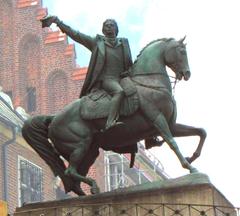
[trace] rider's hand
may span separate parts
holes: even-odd
[[[42,28],[47,27],[51,27],[49,26],[53,23],[57,23],[59,20],[57,16],[52,16],[51,15],[43,17],[40,21],[42,22]]]

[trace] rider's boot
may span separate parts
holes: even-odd
[[[145,147],[146,149],[150,149],[150,148],[158,146],[158,147],[162,146],[162,144],[166,141],[162,140],[159,140],[158,137],[157,137],[153,136],[155,137],[146,138],[145,141]]]
[[[119,112],[121,101],[124,95],[124,91],[120,92],[114,95],[112,99],[111,98],[109,113],[105,128],[107,131],[110,127],[111,128],[120,124],[124,124],[121,122],[117,122],[117,121],[119,117]]]

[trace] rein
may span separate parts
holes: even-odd
[[[175,89],[176,85],[179,80],[178,81],[176,77],[172,77],[172,76],[170,77],[175,79],[174,82],[171,81],[171,83],[174,83],[173,88],[172,86],[173,93],[175,93]]]
[[[153,89],[157,90],[160,89],[167,89],[164,87],[160,87],[148,85],[143,84],[135,80],[131,79],[133,82],[140,86]]]
[[[165,87],[159,87],[150,85],[146,85],[137,81],[133,79],[132,78],[134,77],[130,77],[131,80],[138,85],[144,87],[153,89],[157,90],[161,89],[165,89]],[[159,75],[167,76],[167,77],[175,79],[173,80],[175,81],[170,81],[170,83],[173,83],[173,87],[172,88],[173,92],[175,92],[175,88],[177,83],[178,83],[179,79],[178,81],[177,78],[173,76],[168,75],[164,73],[160,73]]]

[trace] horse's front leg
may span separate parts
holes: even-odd
[[[154,122],[154,126],[157,128],[160,133],[162,137],[170,147],[175,153],[179,160],[183,168],[185,168],[189,170],[191,174],[192,173],[197,172],[197,169],[192,166],[186,158],[184,158],[184,157],[180,151],[177,144],[172,135],[169,128],[168,123],[166,120],[166,119],[162,113],[159,113],[159,114],[155,120]]]
[[[174,137],[178,137],[195,136],[199,136],[200,140],[199,139],[199,143],[195,151],[191,157],[187,157],[188,162],[191,163],[199,157],[201,153],[204,142],[206,138],[207,134],[205,130],[201,128],[197,128],[190,126],[179,124],[176,123],[171,126],[170,129]]]

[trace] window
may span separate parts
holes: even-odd
[[[110,174],[110,190],[113,190],[119,188],[124,187],[122,180],[124,178],[121,167],[117,164],[110,160],[109,168]]]
[[[112,152],[108,151],[110,152],[104,152],[104,167],[105,187],[105,191],[110,191],[118,188],[122,188],[127,187],[131,185],[136,185],[152,181],[151,178],[151,173],[155,171],[153,171],[146,169],[147,170],[140,169],[144,167],[148,168],[148,166],[138,154],[137,157],[138,165],[133,168],[129,168],[130,159],[130,155],[124,154],[119,154]],[[146,172],[150,171],[150,175]],[[143,164],[140,167],[139,163]]]
[[[43,197],[42,186],[43,180],[42,169],[25,159],[21,157],[20,156],[18,161],[19,165],[19,205],[21,206],[25,203],[29,203],[38,201],[42,201]]]
[[[122,188],[128,186],[128,178],[125,174],[125,164],[128,166],[129,163],[123,155],[119,155],[114,153],[109,153],[105,152],[105,189],[106,191],[110,191],[118,188]]]
[[[36,88],[34,87],[31,87],[27,88],[27,108],[28,112],[32,112],[36,111]]]

